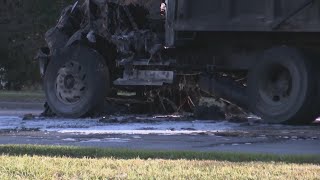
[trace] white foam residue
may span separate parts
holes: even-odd
[[[20,127],[21,121],[20,123],[21,119],[21,118],[17,116],[0,116],[0,130],[4,130],[17,129],[17,127]]]
[[[104,141],[111,142],[121,143],[122,141],[124,143],[130,141],[130,139],[124,138],[107,138],[103,139]]]
[[[62,141],[73,141],[71,142],[76,141],[76,139],[70,138],[65,138],[67,139],[62,139]]]
[[[234,128],[239,125],[225,122],[210,122],[206,121],[174,122],[167,122],[163,121],[165,122],[160,122],[151,124],[139,123],[115,124],[109,124],[102,126],[95,126],[87,128],[57,128],[45,129],[48,131],[56,131],[62,133],[68,133],[89,134],[164,134],[168,135],[181,134],[188,134],[201,133],[223,131],[228,130]],[[149,128],[152,127],[152,129]]]
[[[178,130],[177,131],[165,130],[95,130],[85,129],[87,130],[81,129],[68,129],[64,130],[61,130],[57,132],[64,133],[72,133],[89,135],[90,134],[127,134],[131,135],[135,134],[144,135],[150,134],[169,135],[188,134],[196,134],[214,132],[218,132],[216,131],[204,131],[200,130],[196,131]],[[219,130],[222,131],[224,130]]]
[[[90,139],[83,141],[80,142],[85,143],[102,143],[100,142],[107,143],[105,142],[114,143],[124,143],[130,141],[130,139],[115,138],[111,138],[97,139],[93,138],[95,139]]]
[[[141,136],[133,135],[135,136],[132,136],[133,139],[141,139]]]
[[[205,121],[173,121],[169,117],[169,120],[164,119],[160,121],[149,120],[148,118],[144,117],[136,117],[130,116],[129,118],[141,119],[145,118],[145,122],[139,122],[115,123],[107,123],[99,122],[99,119],[43,119],[37,118],[33,120],[22,120],[22,118],[17,116],[0,116],[0,130],[17,129],[40,129],[41,131],[54,132],[67,133],[90,134],[131,134],[135,135],[142,134],[162,134],[166,135],[181,134],[188,134],[223,131],[233,129],[240,126],[237,124],[227,122]],[[119,116],[118,119],[125,119],[129,117],[123,116]]]

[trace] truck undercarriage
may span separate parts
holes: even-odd
[[[47,48],[43,48],[39,51],[38,56],[43,77],[48,106],[56,115],[68,117],[79,117],[105,111],[105,102],[119,103],[126,104],[136,111],[164,113],[183,112],[195,112],[199,106],[204,105],[203,98],[212,97],[216,99],[214,105],[219,107],[222,111],[235,104],[241,107],[238,111],[255,113],[270,123],[306,123],[311,122],[320,114],[317,107],[318,97],[318,84],[316,66],[316,52],[318,45],[315,39],[319,33],[238,31],[202,31],[180,30],[173,33],[170,27],[172,9],[170,5],[173,1],[136,1],[87,0],[82,3],[77,2],[72,6],[65,7],[57,24],[46,33]],[[135,107],[140,107],[138,111]]]

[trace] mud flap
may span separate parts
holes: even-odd
[[[46,73],[47,66],[49,62],[50,58],[49,53],[50,55],[50,49],[47,47],[44,47],[40,48],[35,58],[36,61],[37,59],[39,63],[40,73],[41,77],[44,77],[45,71]]]

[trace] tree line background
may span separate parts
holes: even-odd
[[[15,90],[40,88],[41,80],[39,72],[38,63],[34,58],[39,48],[45,45],[44,36],[45,32],[51,27],[55,25],[61,11],[66,5],[70,4],[75,0],[0,0],[0,89]]]

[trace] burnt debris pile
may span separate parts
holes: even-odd
[[[55,53],[58,49],[71,45],[71,43],[83,43],[87,45],[91,45],[100,46],[94,48],[104,49],[104,51],[110,51],[110,45],[117,50],[117,60],[122,61],[126,60],[129,61],[138,57],[149,58],[154,57],[161,49],[162,40],[156,32],[164,27],[155,27],[156,20],[151,20],[149,12],[147,8],[137,3],[129,3],[124,1],[123,5],[106,0],[86,0],[82,5],[76,4],[68,6],[62,11],[61,16],[56,26],[50,29],[45,36],[51,54]]]

